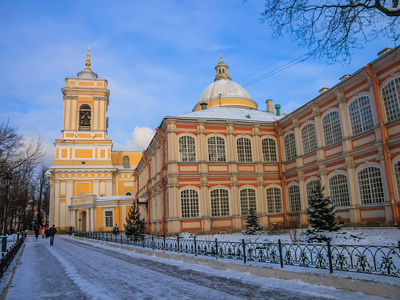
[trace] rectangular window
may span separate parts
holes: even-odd
[[[105,227],[113,227],[113,211],[106,211],[104,212],[105,214]]]

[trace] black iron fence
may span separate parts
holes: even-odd
[[[400,277],[400,240],[396,246],[356,245],[336,245],[329,242],[325,244],[293,243],[282,243],[279,239],[278,243],[262,242],[250,242],[243,240],[239,242],[233,242],[213,240],[200,240],[195,237],[190,239],[147,236],[143,238],[127,238],[124,234],[115,235],[110,233],[92,232],[77,232],[74,236],[100,240],[139,247],[182,253],[227,259],[240,260],[245,263],[252,262],[279,264],[282,269],[285,265],[329,270],[331,274],[335,270],[396,277]]]
[[[21,235],[17,235],[17,241],[8,249],[6,251],[1,253],[0,268],[0,278],[1,278],[11,263],[18,251],[22,245],[26,237],[25,233]]]

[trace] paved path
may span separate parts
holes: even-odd
[[[289,281],[272,278],[267,278],[244,273],[210,268],[143,254],[89,242],[81,239],[67,236],[57,236],[53,247],[49,247],[49,239],[37,239],[29,236],[15,273],[9,286],[5,299],[153,299],[288,299],[353,299],[359,297],[366,299],[379,299],[364,294],[339,290],[329,287],[324,287],[307,284],[299,281]]]

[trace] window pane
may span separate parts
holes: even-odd
[[[249,211],[253,208],[256,212],[256,193],[254,189],[244,189],[240,191],[241,209],[241,211],[242,215],[246,216],[249,215]]]
[[[295,185],[288,187],[289,201],[290,211],[292,212],[296,212],[301,211],[301,203],[299,186]]]
[[[326,146],[331,145],[340,141],[341,141],[342,137],[340,121],[339,112],[337,111],[333,111],[324,116],[324,118],[322,119],[325,143]]]
[[[195,162],[196,158],[195,151],[195,140],[193,137],[189,136],[183,136],[179,138],[179,145],[180,161]]]
[[[352,130],[353,134],[357,134],[368,131],[373,128],[374,124],[373,125],[373,120],[370,97],[366,96],[362,96],[352,101],[348,108],[349,112]]]
[[[199,216],[199,212],[198,195],[197,191],[192,189],[187,189],[189,190],[185,190],[181,191],[181,208],[182,218],[190,218],[197,217]]]
[[[394,167],[395,171],[395,175],[397,183],[397,191],[400,198],[400,162],[399,162],[397,163],[396,163]]]
[[[400,119],[400,77],[398,77],[393,80],[383,87],[382,92],[385,108],[387,119],[388,122],[398,120]]]
[[[229,214],[229,202],[228,191],[224,189],[217,189],[212,191],[211,192],[211,204],[212,216],[228,216]]]
[[[247,138],[239,138],[237,141],[237,145],[238,161],[241,162],[251,162],[252,160],[252,155],[251,140]]]
[[[276,145],[275,140],[274,140],[270,138],[266,138],[262,140],[262,144],[263,160],[265,162],[276,162],[277,160],[276,149]]]
[[[358,172],[358,178],[360,189],[361,204],[371,204],[380,203],[384,202],[384,196],[382,180],[380,169],[376,167],[368,167]]]
[[[226,161],[225,150],[225,141],[223,138],[219,137],[211,137],[209,138],[208,139],[208,147],[209,161],[219,162],[222,161]]]
[[[342,174],[338,174],[340,175],[336,175],[329,179],[329,184],[331,196],[331,199],[334,205],[334,206],[338,207],[345,206],[350,206],[349,192],[348,189],[347,177]]]
[[[267,201],[268,213],[281,213],[282,211],[282,207],[281,192],[279,188],[270,188],[268,189],[267,190]]]
[[[302,128],[301,132],[303,148],[303,153],[305,154],[313,152],[317,150],[317,144],[316,137],[315,128],[314,124],[307,124]]]
[[[105,227],[113,227],[113,212],[111,211],[105,211]]]
[[[284,139],[284,144],[286,156],[286,160],[288,161],[296,158],[297,154],[296,151],[295,136],[292,132],[291,134],[286,135]]]

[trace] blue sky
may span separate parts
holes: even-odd
[[[297,46],[288,36],[278,39],[272,39],[269,25],[260,23],[259,18],[263,8],[263,0],[223,0],[175,1],[171,0],[121,1],[62,0],[52,1],[12,1],[0,0],[0,119],[9,118],[11,124],[18,127],[20,133],[29,138],[37,139],[40,135],[47,150],[46,162],[49,166],[54,156],[54,140],[61,137],[63,100],[61,90],[65,85],[65,78],[72,77],[85,68],[88,43],[91,44],[91,69],[109,82],[110,93],[108,138],[113,139],[115,149],[130,147],[138,151],[146,148],[146,141],[165,116],[173,116],[191,111],[204,89],[213,81],[221,49],[224,62],[228,64],[232,80],[243,85],[260,76],[271,72],[306,53],[307,49]],[[320,88],[334,86],[342,75],[354,73],[377,57],[377,52],[386,47],[393,47],[393,42],[382,39],[364,45],[364,49],[355,50],[350,64],[327,65],[311,59],[297,64],[263,80],[245,87],[260,109],[265,110],[265,100],[273,99],[275,104],[279,103],[284,111],[294,110],[316,97]]]

